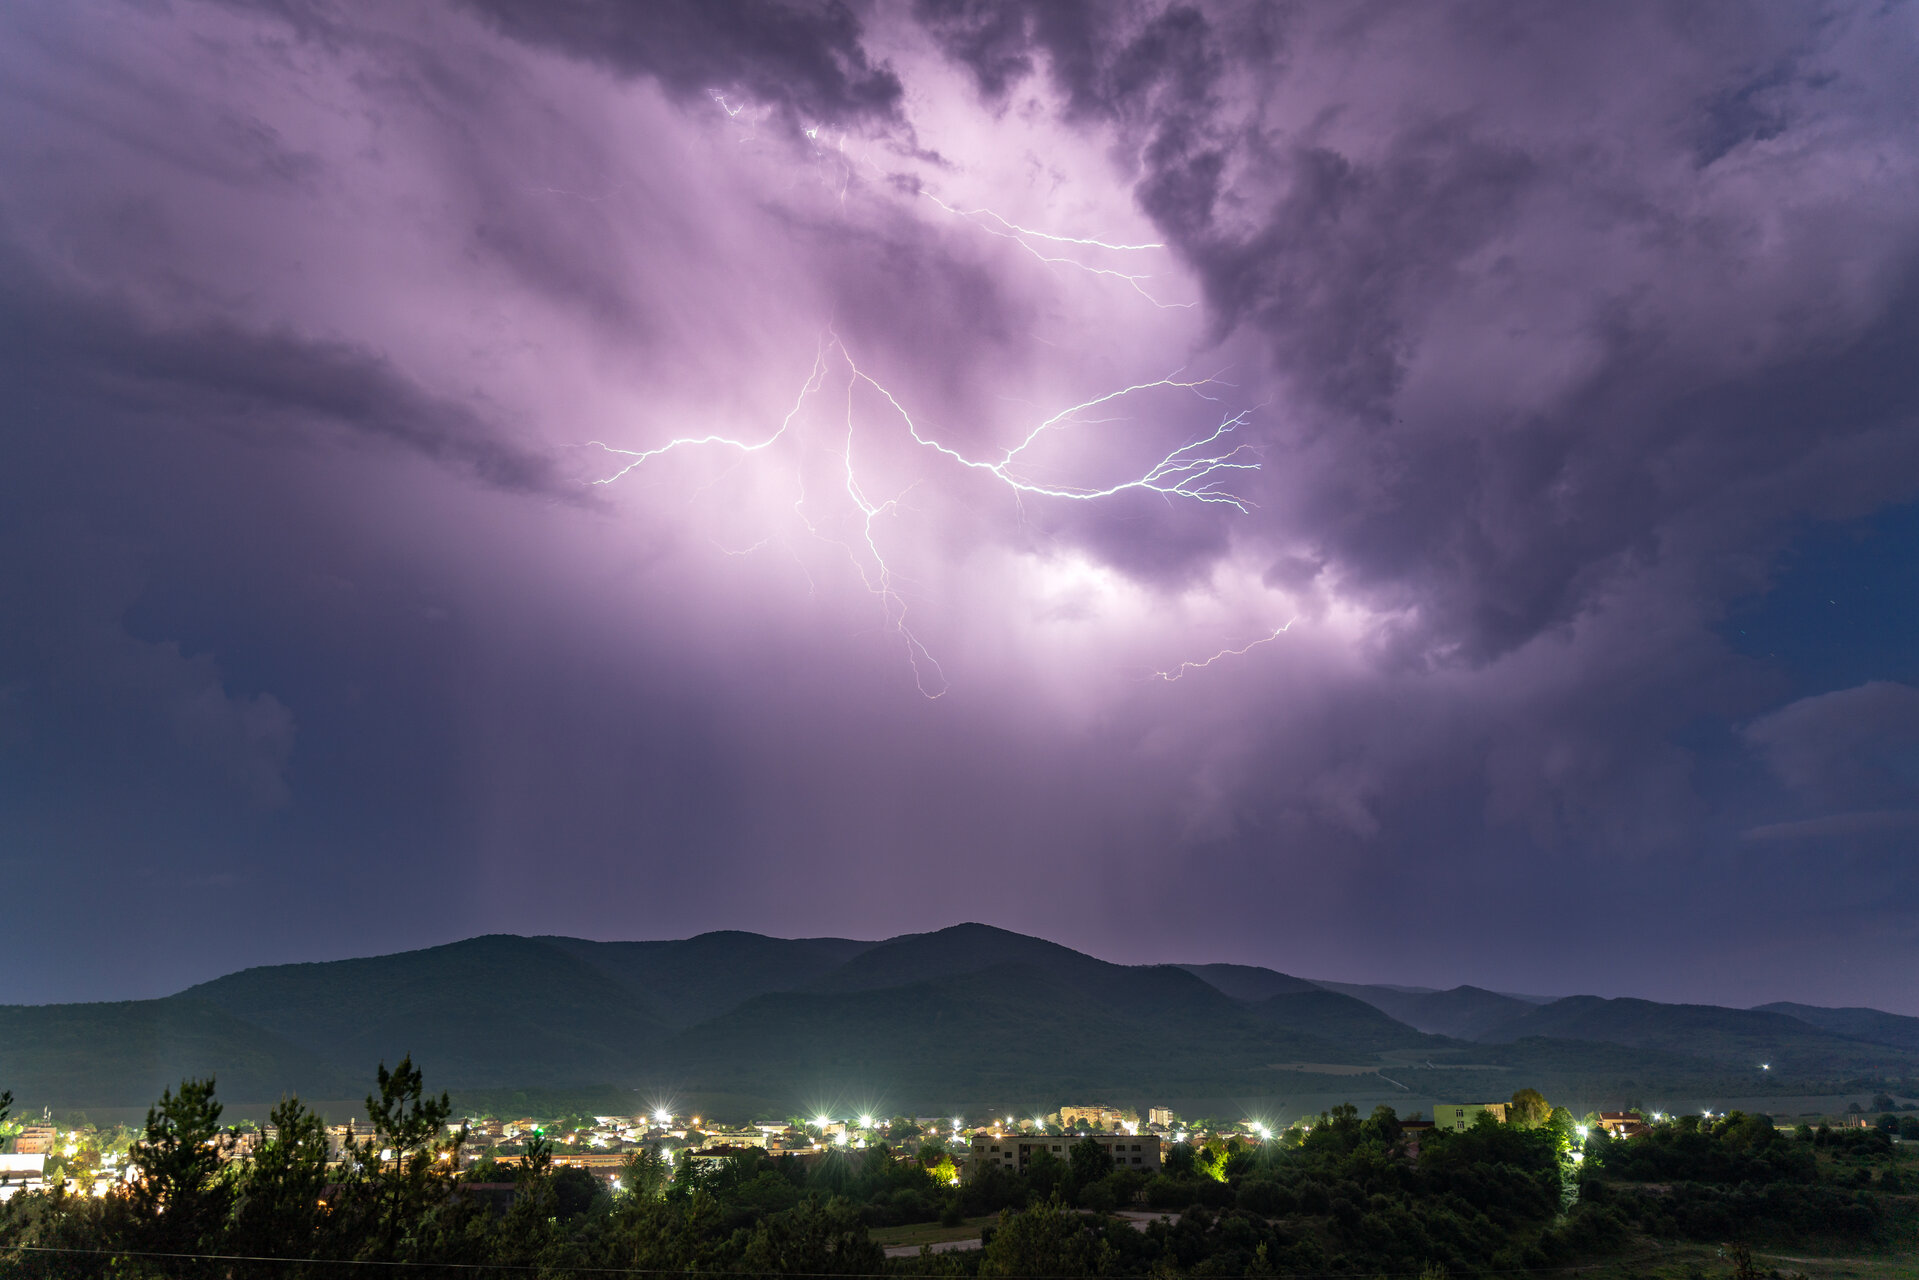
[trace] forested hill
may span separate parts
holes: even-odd
[[[493,935],[396,955],[246,969],[158,1001],[0,1008],[0,1084],[27,1105],[144,1105],[166,1082],[213,1073],[230,1102],[268,1101],[287,1091],[332,1098],[362,1092],[375,1064],[411,1053],[443,1088],[715,1092],[788,1110],[854,1092],[924,1109],[1080,1097],[1268,1097],[1332,1088],[1360,1073],[1387,1090],[1424,1072],[1433,1090],[1468,1086],[1509,1093],[1511,1073],[1717,1083],[1771,1054],[1776,1081],[1919,1077],[1919,1053],[1895,1040],[1910,1020],[1863,1010],[1748,1011],[1579,997],[1542,1005],[1468,987],[1445,992],[1339,986],[1243,965],[1116,965],[1045,940],[972,923],[878,942],[835,938],[781,939],[731,931],[655,943]],[[1445,1073],[1472,1063],[1484,1077]]]

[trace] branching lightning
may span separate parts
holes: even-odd
[[[1177,681],[1190,671],[1201,670],[1224,658],[1243,655],[1255,648],[1272,642],[1288,632],[1296,621],[1296,617],[1269,634],[1254,640],[1243,647],[1223,649],[1202,660],[1182,662],[1172,669],[1153,672],[1156,677],[1169,682]]]
[[[1144,286],[1152,277],[1148,274],[1091,265],[1076,258],[1046,251],[1031,241],[1038,240],[1061,245],[1074,245],[1120,252],[1163,250],[1165,245],[1157,243],[1135,244],[1113,243],[1090,237],[1073,237],[1038,231],[1021,226],[989,209],[961,210],[923,189],[919,193],[946,212],[974,223],[990,234],[1012,241],[1038,260],[1050,266],[1068,266],[1091,274],[1121,280],[1154,305],[1163,309],[1189,309],[1197,306],[1196,302],[1163,302]],[[981,219],[991,219],[998,227],[989,224]]]
[[[893,392],[860,366],[837,336],[830,334],[820,342],[813,365],[785,417],[764,435],[738,435],[715,431],[684,435],[638,450],[590,441],[618,461],[617,470],[591,483],[609,486],[671,453],[728,450],[746,460],[787,448],[797,493],[791,511],[811,536],[844,551],[863,586],[880,601],[884,618],[905,648],[919,691],[930,700],[941,697],[949,686],[939,663],[910,627],[908,603],[884,548],[886,522],[899,514],[907,491],[881,497],[873,488],[878,482],[856,459],[861,424],[856,402],[862,387],[884,401],[883,421],[896,421],[914,444],[969,472],[989,476],[1021,502],[1031,498],[1081,502],[1107,501],[1129,492],[1152,493],[1164,500],[1226,505],[1243,514],[1254,504],[1233,489],[1235,480],[1262,467],[1257,448],[1236,436],[1253,411],[1225,414],[1212,426],[1162,454],[1142,471],[1122,477],[1074,480],[1046,474],[1036,456],[1040,442],[1071,428],[1097,428],[1116,419],[1098,414],[1114,410],[1125,398],[1152,391],[1188,391],[1201,400],[1216,401],[1208,390],[1226,385],[1216,377],[1185,378],[1182,371],[1094,396],[1040,419],[1014,443],[976,456],[946,441],[916,418]],[[1197,302],[1163,302],[1149,290],[1150,273],[1086,261],[1087,256],[1166,252],[1162,243],[1132,243],[1043,231],[1017,223],[988,208],[958,208],[921,187],[918,192],[945,213],[1014,243],[1049,269],[1069,268],[1123,283],[1156,307],[1189,309]],[[856,161],[879,173],[876,166],[848,152],[844,133],[832,147],[823,146],[819,126],[802,129],[823,181],[845,207]],[[827,503],[838,504],[831,492],[809,494],[801,446],[820,449],[837,462],[836,486],[848,524],[830,530],[814,517]],[[844,424],[822,431],[806,406],[844,377]],[[1169,681],[1270,642],[1291,628],[1291,621],[1270,635],[1155,675]],[[748,142],[762,113],[714,92],[711,99]],[[789,539],[775,535],[812,583],[812,573]],[[742,551],[723,549],[729,555],[752,554],[774,539],[765,536]],[[827,179],[828,165],[838,165],[837,184]]]
[[[938,699],[949,687],[938,662],[908,624],[909,608],[881,542],[884,519],[897,513],[904,493],[882,498],[873,494],[856,461],[858,426],[856,393],[863,386],[878,396],[916,444],[965,469],[990,476],[1018,498],[1034,497],[1091,502],[1133,491],[1154,493],[1164,499],[1228,505],[1245,513],[1251,501],[1228,488],[1234,476],[1261,468],[1255,447],[1231,438],[1248,420],[1250,410],[1224,415],[1213,428],[1166,452],[1140,473],[1112,483],[1079,484],[1036,479],[1028,462],[1030,452],[1046,435],[1077,426],[1097,426],[1113,419],[1086,415],[1137,393],[1165,389],[1184,390],[1211,402],[1207,389],[1222,385],[1216,377],[1188,379],[1177,374],[1123,387],[1061,409],[1035,424],[1015,443],[988,457],[975,457],[929,434],[888,387],[861,368],[837,336],[823,338],[812,366],[789,410],[772,431],[755,438],[712,432],[679,436],[644,449],[623,448],[598,440],[589,442],[621,461],[614,472],[591,483],[608,486],[669,453],[705,449],[729,450],[747,456],[767,453],[796,434],[809,400],[821,393],[836,369],[845,378],[844,424],[826,450],[837,459],[841,492],[858,518],[859,535],[851,543],[831,537],[808,513],[809,501],[798,467],[799,492],[792,509],[811,534],[844,550],[866,589],[880,600],[888,626],[903,642],[921,694]]]

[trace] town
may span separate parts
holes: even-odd
[[[630,1115],[497,1116],[477,1113],[444,1123],[445,1171],[509,1184],[531,1155],[556,1169],[581,1168],[614,1193],[622,1189],[621,1174],[638,1156],[653,1155],[677,1172],[717,1165],[750,1152],[794,1160],[806,1168],[837,1152],[878,1150],[908,1167],[923,1167],[941,1181],[958,1184],[989,1165],[1023,1173],[1041,1153],[1063,1160],[1076,1143],[1091,1142],[1112,1165],[1150,1175],[1168,1167],[1176,1153],[1299,1143],[1315,1126],[1313,1117],[1278,1125],[1255,1119],[1184,1118],[1168,1107],[1130,1108],[1090,1104],[1063,1106],[1042,1116],[814,1115],[739,1123],[661,1108]],[[64,1188],[70,1194],[103,1195],[135,1176],[127,1153],[140,1134],[126,1125],[105,1130],[83,1122],[57,1126],[50,1110],[34,1121],[0,1124],[0,1202],[20,1193]],[[1437,1105],[1430,1119],[1420,1112],[1393,1118],[1403,1156],[1417,1160],[1422,1135],[1437,1127],[1459,1132],[1479,1123],[1505,1124],[1525,1090],[1512,1101]],[[1919,1141],[1919,1113],[1882,1095],[1876,1120],[1857,1104],[1847,1114],[1803,1116],[1792,1128],[1878,1129],[1894,1141]],[[1593,1111],[1571,1122],[1574,1137],[1633,1138],[1680,1119],[1657,1111]],[[218,1147],[223,1160],[244,1162],[279,1135],[273,1126],[243,1122],[223,1129]],[[353,1146],[377,1136],[370,1122],[355,1118],[325,1126],[329,1164],[340,1168],[350,1159]],[[1710,1122],[1710,1109],[1694,1119]]]

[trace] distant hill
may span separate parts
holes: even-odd
[[[1063,975],[1038,964],[1010,963],[893,986],[769,994],[684,1034],[676,1044],[674,1067],[680,1079],[727,1092],[763,1091],[807,1100],[807,1105],[896,1106],[911,1098],[935,1107],[997,1099],[1051,1107],[1074,1097],[1176,1091],[1204,1093],[1269,1091],[1277,1061],[1364,1062],[1367,1053],[1262,1018],[1212,992],[1218,1002],[1195,1007],[1145,991],[1125,1000],[1094,993],[1084,974]]]
[[[0,1006],[0,1090],[11,1090],[23,1103],[75,1107],[139,1105],[156,1101],[164,1088],[177,1087],[183,1078],[216,1076],[220,1096],[234,1100],[267,1101],[289,1090],[320,1099],[347,1096],[365,1085],[317,1060],[312,1054],[209,1003],[176,997],[164,1000],[34,1006]]]
[[[1320,984],[1261,967],[1221,963],[1177,966],[1200,978],[1233,999],[1252,1002],[1268,999],[1274,996],[1310,992],[1322,989]]]
[[[1262,1018],[1352,1050],[1376,1053],[1391,1049],[1423,1048],[1430,1050],[1445,1046],[1445,1041],[1419,1031],[1356,998],[1331,991],[1315,989],[1276,995],[1250,1004],[1253,1012]]]
[[[417,1063],[430,1064],[439,1087],[486,1089],[537,1080],[555,1085],[589,1084],[616,1078],[656,1059],[671,1032],[645,994],[550,940],[491,935],[438,947],[373,958],[250,969],[187,989],[181,997],[211,1004],[304,1049],[328,1065],[361,1076],[410,1052]]]
[[[411,1052],[433,1088],[504,1099],[585,1089],[613,1104],[699,1094],[778,1114],[809,1107],[899,1109],[983,1104],[1049,1108],[1070,1100],[1257,1099],[1361,1087],[1437,1096],[1503,1096],[1522,1083],[1598,1096],[1788,1088],[1789,1082],[1919,1074],[1909,1037],[1919,1021],[1865,1010],[1742,1010],[1577,996],[1542,1006],[1469,986],[1446,991],[1318,983],[1247,965],[1116,965],[1048,941],[974,923],[877,942],[716,932],[678,941],[626,942],[492,935],[396,955],[256,968],[219,978],[162,1001],[0,1008],[0,1083],[27,1105],[144,1105],[184,1076],[214,1074],[227,1101],[269,1102],[287,1090],[318,1098],[364,1094],[377,1064]],[[1760,1062],[1775,1066],[1763,1084],[1754,1075]]]
[[[1442,991],[1387,986],[1319,982],[1318,986],[1362,1000],[1397,1020],[1422,1031],[1471,1040],[1480,1039],[1486,1032],[1526,1015],[1539,1006],[1525,1000],[1466,985]]]
[[[1177,965],[1125,966],[1099,960],[1055,943],[980,924],[967,923],[930,933],[901,936],[869,948],[814,985],[816,990],[840,992],[881,989],[1017,966],[1044,976],[1051,985],[1124,1009],[1151,1010],[1156,1016],[1171,1012],[1184,1021],[1207,1016],[1231,1016],[1236,1002]]]
[[[1816,1076],[1882,1069],[1896,1064],[1910,1070],[1913,1060],[1898,1052],[1820,1030],[1804,1021],[1781,1013],[1700,1005],[1669,1005],[1640,999],[1574,996],[1537,1008],[1482,1035],[1487,1042],[1512,1042],[1533,1037],[1595,1041],[1669,1051],[1760,1074],[1763,1063],[1776,1073]]]
[[[1784,1014],[1833,1034],[1919,1053],[1919,1019],[1861,1007],[1829,1008],[1786,1002],[1777,1002],[1758,1006],[1758,1011]]]

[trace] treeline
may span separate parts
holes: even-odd
[[[1892,1242],[1913,1232],[1913,1207],[1875,1193],[1905,1193],[1910,1179],[1900,1168],[1891,1136],[1879,1129],[1801,1128],[1792,1136],[1778,1130],[1768,1116],[1734,1112],[1712,1119],[1682,1115],[1631,1141],[1611,1141],[1598,1134],[1586,1142],[1583,1199],[1620,1215],[1637,1231],[1657,1238],[1708,1241],[1734,1239],[1774,1245],[1827,1239],[1851,1247]]]
[[[1057,1276],[1510,1275],[1577,1262],[1621,1248],[1636,1234],[1726,1240],[1783,1229],[1869,1240],[1886,1228],[1875,1194],[1840,1185],[1891,1143],[1870,1129],[1789,1139],[1759,1116],[1660,1126],[1651,1136],[1610,1143],[1536,1097],[1504,1126],[1485,1116],[1469,1130],[1405,1132],[1392,1109],[1337,1108],[1270,1141],[1219,1140],[1174,1146],[1160,1173],[1115,1167],[1095,1141],[1072,1143],[1061,1159],[1042,1152],[1020,1174],[989,1164],[958,1183],[951,1152],[932,1141],[911,1152],[835,1149],[810,1162],[749,1149],[715,1161],[652,1147],[631,1155],[611,1188],[579,1168],[554,1168],[551,1149],[536,1136],[511,1168],[484,1159],[465,1171],[447,1097],[426,1095],[419,1070],[404,1059],[366,1100],[372,1134],[330,1162],[324,1122],[293,1099],[274,1109],[268,1135],[247,1160],[229,1160],[212,1081],[187,1081],[156,1104],[129,1156],[136,1177],[103,1198],[45,1190],[0,1205],[0,1275],[28,1277],[304,1277],[391,1274],[381,1263],[447,1276],[555,1276],[617,1272],[842,1275]],[[983,1249],[887,1259],[869,1231],[901,1223],[987,1221]],[[1148,1223],[1115,1215],[1147,1205],[1169,1213]]]

